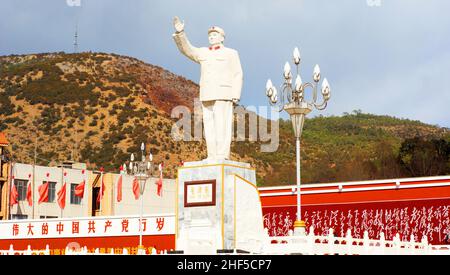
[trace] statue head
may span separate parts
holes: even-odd
[[[208,38],[210,45],[214,45],[223,44],[225,37],[225,33],[223,29],[219,27],[215,26],[213,27],[211,27],[208,31]]]

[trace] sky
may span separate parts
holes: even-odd
[[[332,96],[325,111],[314,111],[308,116],[323,115],[339,115],[359,109],[363,112],[417,120],[444,127],[450,127],[450,26],[450,1],[446,0],[284,0],[206,0],[52,0],[2,0],[0,4],[0,55],[64,51],[69,53],[75,51],[73,46],[75,27],[78,21],[79,39],[79,51],[87,51],[113,53],[135,57],[145,62],[159,66],[199,83],[200,67],[179,52],[172,38],[173,29],[172,20],[175,15],[185,21],[185,30],[192,44],[198,47],[208,45],[207,31],[210,26],[221,26],[226,32],[225,46],[236,49],[239,53],[244,73],[244,81],[241,104],[245,106],[269,105],[265,93],[265,83],[270,78],[278,87],[283,81],[282,77],[284,62],[292,60],[293,47],[299,47],[302,58],[300,73],[304,81],[312,81],[313,68],[316,63],[320,65],[322,74],[331,84]]]

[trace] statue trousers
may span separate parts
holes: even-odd
[[[214,101],[202,101],[202,106],[204,131],[207,147],[208,159],[230,159],[230,151],[232,132],[233,106],[233,102],[224,100],[216,100]]]

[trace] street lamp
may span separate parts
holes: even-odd
[[[153,158],[150,152],[147,160],[145,153],[145,146],[143,142],[141,145],[141,161],[134,161],[134,154],[131,154],[129,168],[130,175],[134,176],[139,182],[140,202],[139,238],[139,242],[138,253],[141,254],[145,254],[145,250],[142,243],[142,231],[143,209],[143,195],[145,188],[146,181],[151,177],[151,173],[152,165]],[[124,171],[126,172],[126,165]]]
[[[294,233],[297,235],[305,235],[305,222],[301,220],[300,185],[300,140],[306,115],[314,109],[322,110],[326,108],[327,103],[331,96],[330,86],[326,78],[322,81],[321,90],[323,101],[319,104],[317,99],[317,88],[321,78],[320,67],[316,65],[313,72],[313,82],[307,82],[303,83],[299,73],[299,67],[301,59],[300,52],[296,46],[293,53],[293,60],[296,67],[297,76],[293,85],[292,80],[293,80],[290,63],[286,62],[284,68],[283,76],[285,81],[280,88],[280,95],[270,79],[266,82],[266,95],[269,99],[270,105],[279,107],[278,111],[280,112],[284,110],[290,115],[296,139],[296,154],[297,184],[297,216],[294,225]],[[312,88],[313,92],[313,97],[311,101],[306,101],[304,93],[307,88]]]

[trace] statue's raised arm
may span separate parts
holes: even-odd
[[[197,63],[199,63],[198,56],[198,48],[192,46],[187,37],[184,31],[184,21],[182,22],[176,15],[173,20],[173,24],[176,32],[173,35],[173,37],[179,50],[182,53],[190,59]]]
[[[184,20],[182,23],[181,21],[176,15],[173,20],[173,24],[176,31],[176,33],[180,33],[184,31]]]

